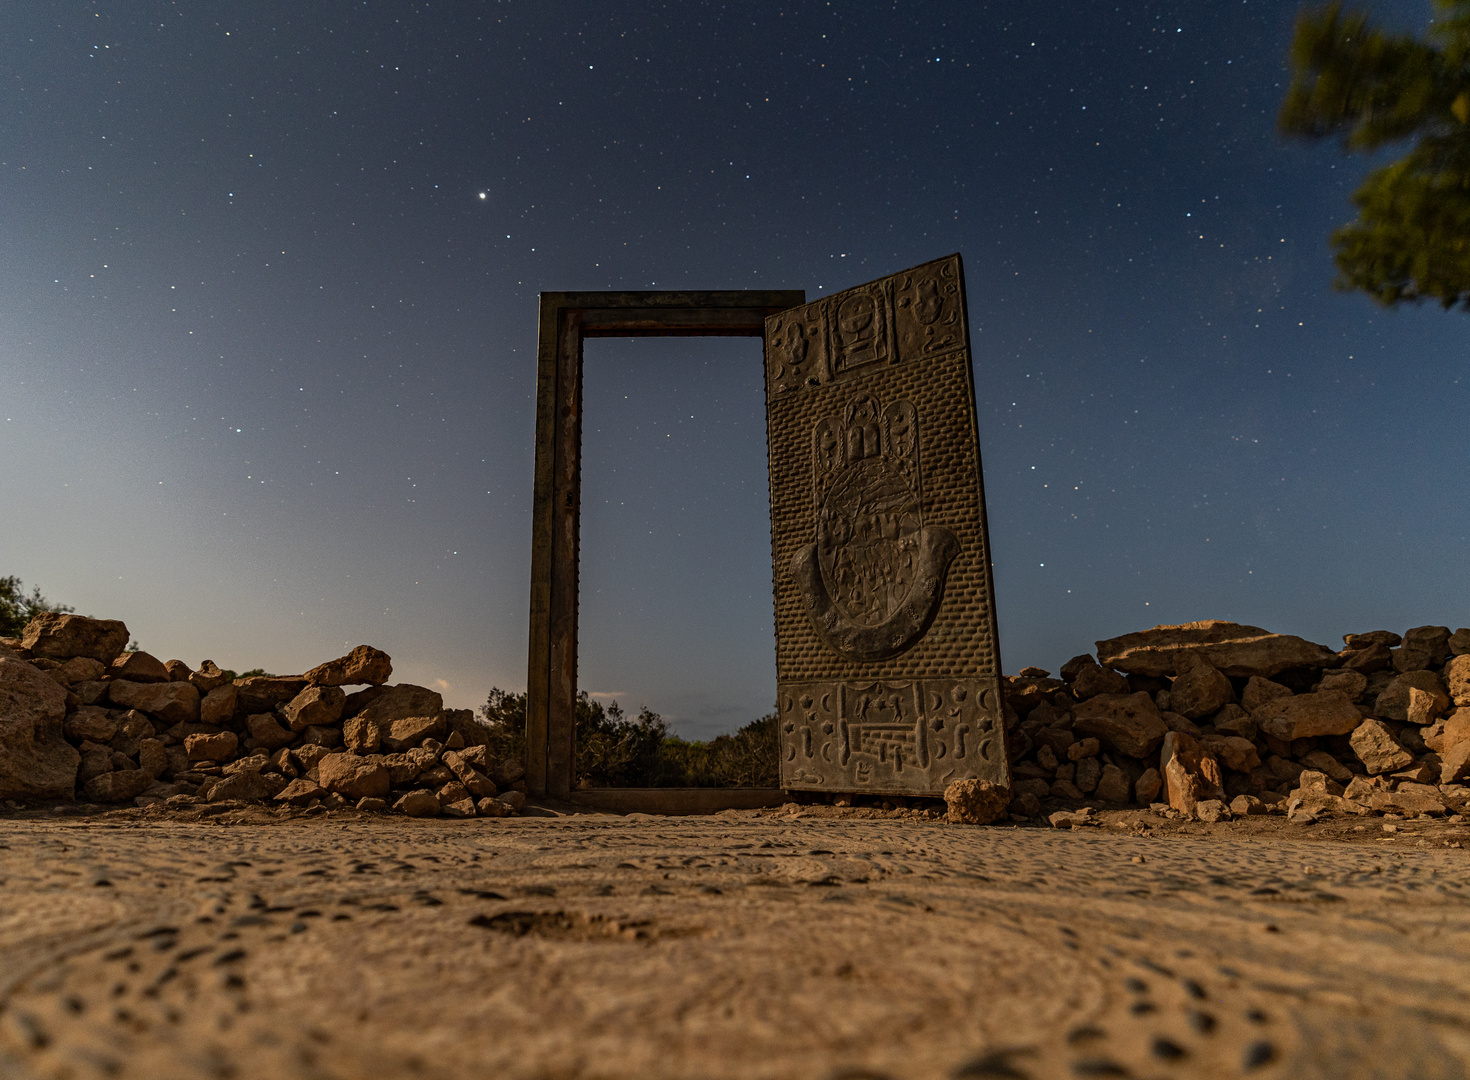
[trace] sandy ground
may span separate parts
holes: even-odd
[[[0,1077],[479,1078],[795,1078],[863,1080],[980,1077],[1462,1077],[1470,1070],[1470,827],[1403,821],[1391,835],[1378,819],[1291,826],[1278,819],[1184,827],[1144,813],[1107,813],[1100,828],[955,827],[911,814],[806,809],[686,818],[575,816],[457,821],[232,811],[208,817],[127,810],[100,815],[30,811],[0,815]]]

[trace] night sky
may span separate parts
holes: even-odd
[[[122,619],[152,654],[291,674],[365,641],[393,654],[396,679],[438,687],[455,707],[525,684],[537,292],[542,290],[804,288],[809,299],[959,250],[965,261],[1004,669],[1058,666],[1099,638],[1195,618],[1229,618],[1336,644],[1344,632],[1470,623],[1467,317],[1434,309],[1382,311],[1364,297],[1333,292],[1328,232],[1353,214],[1347,197],[1371,163],[1275,134],[1295,3],[1230,0],[1170,4],[642,2],[33,3],[8,5],[0,51],[0,569],[87,613]],[[646,703],[694,737],[732,729],[772,708],[774,666],[761,361],[756,339],[589,341],[585,417],[581,686],[633,710]],[[1427,1],[1378,6],[1391,26],[1423,28]]]

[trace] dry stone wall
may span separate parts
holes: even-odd
[[[521,812],[526,796],[521,762],[491,759],[486,730],[468,710],[445,709],[439,693],[411,684],[387,685],[393,669],[389,655],[366,645],[298,676],[265,676],[231,679],[209,659],[194,670],[180,660],[160,661],[147,653],[123,651],[129,635],[123,622],[49,613],[33,619],[20,639],[0,640],[0,798],[16,803],[63,799],[102,804],[171,805],[262,803],[399,812],[414,816],[504,816]]]
[[[1152,806],[1167,813],[1211,820],[1276,811],[1303,823],[1325,814],[1459,815],[1470,799],[1470,630],[1433,626],[1345,635],[1341,650],[1231,622],[1206,621],[1153,629],[1095,643],[1098,652],[1072,658],[1055,678],[1035,667],[1007,679],[1007,720],[1012,767],[1011,816],[1030,818],[1044,813],[1070,824],[1077,804]]]

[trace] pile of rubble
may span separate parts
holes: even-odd
[[[1242,624],[1207,621],[1153,629],[1097,643],[1097,654],[1077,656],[1062,667],[1060,680],[1032,667],[1006,680],[1013,816],[1036,817],[1047,803],[1142,804],[1172,814],[1209,820],[1279,811],[1306,822],[1326,812],[1407,816],[1461,814],[1470,799],[1470,630],[1434,626],[1346,635],[1342,651]]]
[[[33,618],[20,639],[0,640],[0,799],[22,802],[74,798],[87,803],[191,804],[268,802],[298,807],[355,805],[360,810],[393,810],[413,816],[504,816],[520,812],[525,802],[524,768],[518,760],[491,760],[487,730],[466,710],[446,710],[438,692],[410,684],[386,685],[392,671],[390,656],[366,645],[299,676],[232,678],[207,659],[195,671],[179,660],[160,661],[144,652],[125,652],[129,631],[120,621],[50,613]]]

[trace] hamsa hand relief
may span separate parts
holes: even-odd
[[[1008,780],[995,624],[961,263],[954,255],[781,313],[767,320],[765,334],[782,783],[786,788],[938,795],[955,778]]]

